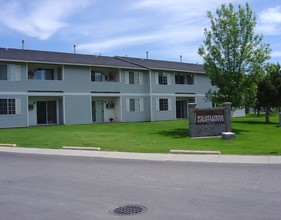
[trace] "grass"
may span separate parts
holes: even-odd
[[[22,128],[0,129],[0,143],[14,143],[21,147],[59,148],[63,146],[79,146],[100,147],[106,151],[140,152],[155,153],[167,153],[170,149],[193,150],[217,150],[224,154],[257,155],[281,155],[281,128],[277,128],[278,122],[277,114],[271,115],[271,124],[264,124],[264,116],[258,118],[254,115],[250,115],[242,118],[234,118],[232,122],[232,129],[237,135],[236,140],[231,141],[223,140],[219,138],[197,139],[191,139],[188,135],[188,121],[184,120],[154,122],[132,123],[93,124],[87,125],[71,125],[49,126]]]

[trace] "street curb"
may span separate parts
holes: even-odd
[[[71,150],[82,150],[95,151],[99,151],[102,149],[99,147],[86,147],[72,146],[63,146],[62,149]]]
[[[16,147],[18,145],[14,144],[1,144],[0,142],[0,147]]]
[[[203,155],[220,155],[220,151],[204,151],[188,150],[170,150],[170,153],[175,154],[194,154],[198,155],[196,154]]]
[[[76,149],[52,149],[32,148],[10,147],[0,147],[0,152],[19,153],[26,154],[49,155],[63,156],[86,157],[98,158],[111,159],[121,159],[138,160],[161,161],[189,162],[197,162],[220,163],[243,164],[281,164],[281,156],[272,156],[264,155],[266,156],[234,155],[227,155],[193,154],[152,153],[139,153],[117,152],[97,151],[85,150],[81,150],[76,147]]]

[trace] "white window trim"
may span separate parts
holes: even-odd
[[[142,98],[126,98],[126,112],[143,112],[144,110],[144,99]],[[130,100],[134,99],[132,100],[134,100],[135,109],[138,106],[138,107],[139,108],[134,110],[136,111],[130,111]],[[137,101],[138,103],[138,105],[136,105]]]
[[[7,81],[20,81],[21,79],[21,66],[19,65],[11,64],[7,64]]]
[[[16,114],[19,115],[17,114],[21,114],[21,99],[20,98],[16,98],[15,101]]]
[[[125,73],[125,84],[129,85],[130,84],[129,79],[129,73],[132,72],[134,73],[134,84],[131,85],[143,85],[143,72],[127,71]],[[138,81],[137,79],[138,77]]]
[[[167,80],[167,84],[159,84],[159,72],[155,72],[155,84],[158,85],[163,85],[164,86],[171,85],[171,73],[165,72],[160,72],[163,73],[163,75],[166,74]]]
[[[170,98],[157,98],[156,101],[156,111],[159,112],[163,112],[172,111],[172,99]],[[161,99],[167,99],[168,101],[168,110],[160,110],[160,102],[159,104],[160,100]]]
[[[6,100],[13,99],[15,100],[15,114],[3,114],[5,115],[12,116],[13,115],[17,115],[21,114],[21,98],[2,98],[4,99],[8,99]]]

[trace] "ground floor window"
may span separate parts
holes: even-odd
[[[168,99],[159,99],[159,110],[162,111],[168,111],[169,109],[169,104]]]
[[[16,100],[14,99],[0,99],[0,115],[5,115],[16,114]]]
[[[127,111],[132,112],[143,112],[144,110],[143,103],[143,99],[127,99],[126,103],[127,107],[127,109],[126,107]]]

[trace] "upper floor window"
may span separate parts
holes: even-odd
[[[162,73],[161,71],[158,75],[159,85],[167,85],[168,81],[168,78],[167,73]]]
[[[194,83],[194,74],[188,73],[177,73],[175,76],[175,84],[186,84],[193,85]]]
[[[114,72],[109,72],[93,71],[92,69],[91,74],[91,81],[96,82],[108,81],[112,81],[112,82],[118,79],[115,76]]]
[[[171,85],[171,75],[170,73],[162,72],[156,72],[155,75],[155,79],[156,85]]]
[[[21,73],[21,67],[20,65],[8,64],[0,64],[0,80],[16,81],[20,81]]]
[[[185,84],[185,77],[181,75],[176,75],[175,78],[175,83],[178,84]]]
[[[102,74],[103,76],[102,72],[99,72],[91,71],[91,81],[101,82],[102,80]]]
[[[191,84],[190,85],[194,84],[194,74],[193,74],[189,73],[191,74],[187,74],[187,84]]]
[[[128,84],[143,85],[143,73],[141,72],[129,71],[125,73],[125,83]]]
[[[62,73],[61,68],[58,68],[56,72],[55,69],[50,69],[36,68],[38,69],[30,70],[28,72],[28,79],[32,80],[36,79],[37,80],[62,80]]]

